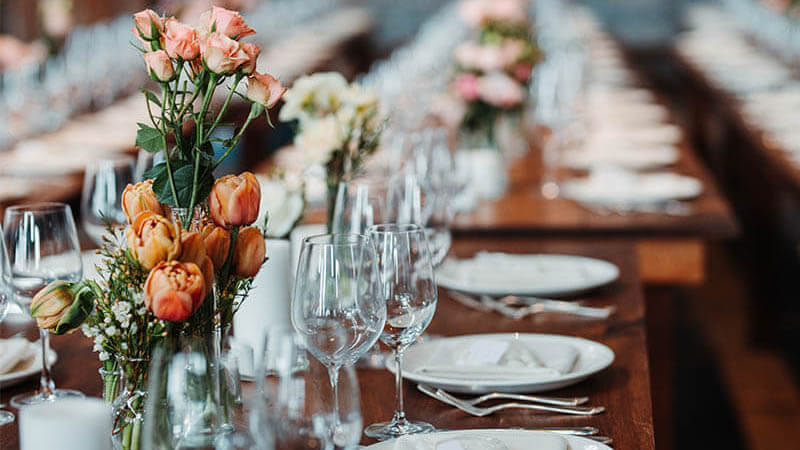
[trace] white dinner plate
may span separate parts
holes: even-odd
[[[20,369],[16,371],[4,374],[0,374],[0,388],[8,388],[8,387],[19,383],[33,376],[40,374],[42,369],[41,364],[41,344],[37,343],[37,350],[34,357],[30,359],[26,365]],[[52,348],[48,350],[48,359],[50,367],[57,361],[57,354]]]
[[[468,259],[447,258],[436,272],[437,284],[442,287],[470,293],[497,296],[512,294],[523,295],[559,297],[574,295],[612,283],[620,276],[618,266],[603,260],[580,256],[552,254],[516,254],[481,252]]]
[[[437,450],[437,445],[461,438],[467,447],[462,444],[462,448],[478,448],[482,449],[491,448],[491,444],[498,441],[505,445],[510,450],[611,450],[608,446],[583,437],[559,434],[548,432],[511,429],[480,429],[474,430],[445,431],[432,433],[411,435],[370,445],[363,449],[368,450]]]
[[[571,336],[525,333],[500,333],[496,334],[478,334],[458,336],[436,339],[411,346],[404,354],[403,367],[403,377],[413,382],[426,384],[452,392],[469,393],[507,392],[524,393],[542,392],[557,389],[577,383],[606,368],[614,361],[614,353],[608,346],[589,340]],[[512,341],[517,340],[524,345],[534,348],[546,349],[553,346],[569,346],[575,349],[577,356],[570,371],[562,374],[538,375],[527,377],[521,375],[517,378],[500,380],[481,379],[470,380],[460,375],[453,378],[438,375],[432,376],[421,371],[429,363],[431,356],[452,348],[454,353],[459,349],[473,348],[476,342]],[[387,369],[394,373],[394,362],[390,360],[387,364]]]
[[[674,164],[678,161],[679,153],[675,146],[665,145],[657,145],[634,148],[613,146],[588,148],[566,152],[563,157],[563,162],[566,166],[577,169],[588,169],[599,166],[616,166],[634,170],[641,170],[658,168]]]
[[[703,187],[701,182],[696,178],[666,172],[662,173],[635,174],[620,176],[592,176],[565,181],[562,186],[565,197],[586,203],[600,205],[634,205],[663,203],[672,200],[686,200],[696,198],[702,193]]]

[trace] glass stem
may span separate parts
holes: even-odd
[[[394,355],[396,366],[395,376],[396,394],[396,405],[393,422],[405,422],[406,420],[404,409],[403,390],[402,365],[403,350],[398,348],[394,350]]]
[[[40,394],[46,399],[50,399],[53,395],[53,391],[56,389],[54,383],[51,377],[47,356],[47,351],[49,347],[49,331],[45,329],[39,328],[42,354],[42,371],[40,379]]]
[[[334,427],[338,426],[339,422],[339,396],[338,387],[339,367],[337,366],[328,367],[329,379],[333,395],[333,422]]]

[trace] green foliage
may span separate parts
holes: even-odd
[[[137,123],[138,127],[136,139],[136,145],[141,148],[150,153],[157,153],[163,151],[162,139],[162,135],[160,131],[143,123]]]

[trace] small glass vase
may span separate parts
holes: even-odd
[[[141,437],[147,391],[147,375],[149,371],[149,360],[143,359],[132,359],[119,356],[115,359],[107,361],[99,371],[103,382],[103,392],[104,400],[111,404],[113,429],[112,440],[115,450],[140,450],[141,446]]]
[[[498,145],[493,127],[480,127],[474,130],[462,129],[459,135],[459,150],[463,154],[457,157],[465,162],[469,174],[467,187],[476,198],[483,199],[497,199],[504,195],[508,187],[508,170],[507,161]]]

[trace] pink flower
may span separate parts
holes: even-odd
[[[482,26],[491,21],[506,22],[514,24],[524,23],[527,19],[527,6],[525,0],[467,0],[462,2],[459,8],[461,16],[466,23],[476,27]]]
[[[256,71],[257,60],[260,52],[260,48],[254,44],[248,43],[242,43],[241,46],[244,52],[248,55],[249,59],[246,63],[242,65],[241,70],[242,73],[247,75],[251,74]]]
[[[227,74],[233,72],[250,59],[247,54],[242,48],[240,43],[228,37],[224,34],[220,32],[215,32],[210,34],[200,41],[200,53],[205,64],[211,72],[219,74]]]
[[[164,28],[164,24],[160,16],[151,9],[146,9],[136,13],[133,16],[136,33],[139,38],[148,41],[158,39]],[[153,31],[153,25],[155,25],[155,34]]]
[[[263,74],[255,73],[248,78],[248,85],[246,93],[246,97],[251,101],[263,105],[268,109],[273,107],[280,99],[287,89],[279,81],[269,74]]]
[[[532,73],[533,65],[529,63],[519,63],[512,68],[511,72],[514,78],[523,83],[527,83],[530,79]]]
[[[191,27],[180,22],[170,16],[164,23],[165,30],[164,35],[164,46],[167,53],[171,58],[180,58],[186,61],[190,61],[196,58],[200,52],[199,41],[197,31]]]
[[[457,76],[455,80],[455,88],[460,97],[467,101],[473,101],[479,98],[480,94],[478,90],[478,77],[470,73],[462,73]]]
[[[221,33],[228,37],[238,40],[249,35],[255,34],[255,30],[249,27],[244,21],[241,15],[238,12],[215,6],[210,10],[202,14],[200,20],[204,31],[208,33],[217,32]]]
[[[175,74],[171,59],[164,50],[156,50],[158,51],[148,52],[143,55],[147,70],[151,77],[156,81],[166,82],[172,79]]]
[[[482,45],[472,41],[463,43],[456,48],[454,56],[459,65],[468,69],[477,69],[484,72],[496,71],[503,70],[516,62],[522,55],[524,51],[524,45],[521,41],[512,39],[505,39],[501,45],[489,44]]]
[[[500,72],[493,72],[479,78],[477,89],[482,100],[491,105],[501,108],[511,108],[520,105],[524,98],[524,91],[521,85],[516,81],[504,73]]]

